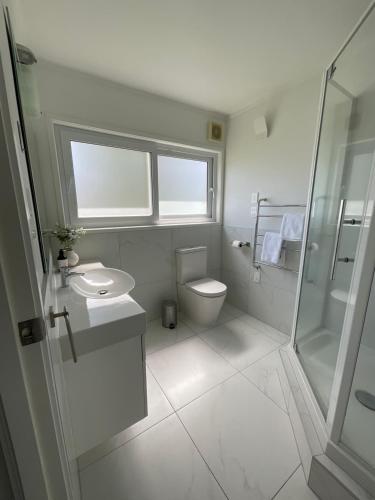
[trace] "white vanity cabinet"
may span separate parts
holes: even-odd
[[[61,363],[69,415],[72,439],[71,453],[78,457],[147,416],[146,371],[144,349],[144,336],[146,328],[145,311],[127,294],[108,299],[93,299],[80,296],[71,287],[63,288],[57,286],[57,310],[68,310],[73,339],[78,361],[74,362],[67,328],[64,320],[60,318],[58,335],[61,357]],[[77,271],[85,272],[86,266],[78,266]]]
[[[137,336],[124,341],[114,344],[78,357],[78,362],[74,363],[72,359],[65,361],[63,366],[74,441],[73,445],[76,450],[76,456],[80,455],[130,426],[147,415],[146,378],[142,344],[142,336]]]

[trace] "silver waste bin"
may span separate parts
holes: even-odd
[[[177,325],[177,305],[175,301],[171,300],[165,300],[162,304],[162,323],[163,327],[171,329],[174,329]]]

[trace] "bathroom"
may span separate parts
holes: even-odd
[[[11,340],[0,353],[0,480],[0,499],[77,500],[282,499],[367,499],[375,497],[374,387],[375,345],[372,312],[374,160],[374,71],[370,63],[375,42],[375,3],[367,0],[289,1],[209,2],[108,2],[111,8],[84,0],[75,2],[0,0],[5,13],[1,34],[1,116],[0,143],[4,165],[12,165],[1,187],[1,237],[2,308],[9,311],[0,324]],[[56,224],[84,229],[72,246],[65,245]],[[45,331],[36,324],[21,327],[28,317],[44,316]],[[277,256],[267,257],[266,238],[275,238]],[[299,226],[290,238],[282,229],[289,219]],[[103,297],[91,296],[90,279],[101,293]],[[169,303],[169,318],[163,323],[163,303]],[[146,40],[138,35],[147,26]],[[274,34],[268,40],[263,26]]]

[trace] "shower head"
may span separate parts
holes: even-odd
[[[27,47],[21,44],[16,43],[17,55],[17,61],[25,65],[31,65],[37,62],[37,60],[32,51]]]

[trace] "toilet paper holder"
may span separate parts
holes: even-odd
[[[241,248],[247,246],[245,247],[249,247],[251,246],[250,242],[246,241],[234,240],[232,242],[232,246],[237,248]]]

